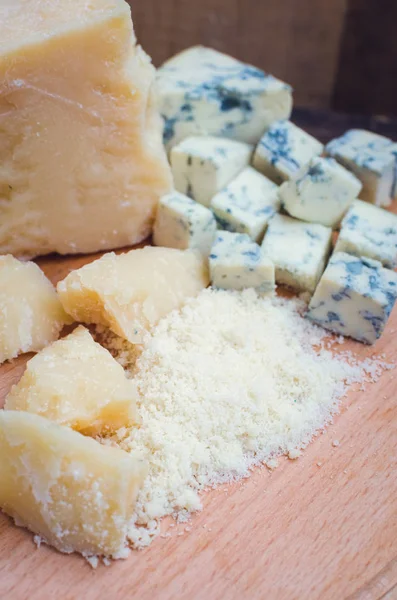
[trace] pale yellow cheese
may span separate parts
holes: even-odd
[[[78,321],[85,323],[93,323],[109,327],[113,332],[132,343],[139,343],[143,341],[147,331],[169,312],[181,306],[187,298],[195,296],[209,284],[209,279],[207,262],[199,253],[159,247],[146,247],[118,255],[110,252],[97,260],[71,273],[58,284],[57,290],[65,310]]]
[[[106,446],[69,428],[51,422],[43,417],[25,412],[2,410],[0,414],[0,508],[15,519],[16,524],[25,526],[62,552],[79,552],[85,555],[105,555],[117,558],[125,555],[127,531],[133,517],[135,500],[146,473],[146,468],[140,459],[117,448]]]
[[[0,256],[0,363],[16,357],[20,354],[41,349],[58,338],[59,333],[65,324],[71,322],[70,318],[64,311],[54,288],[51,283],[37,265],[31,262],[22,262],[10,255]]]
[[[171,175],[162,144],[162,122],[154,107],[152,88],[155,72],[149,58],[135,42],[129,5],[123,0],[8,0],[0,2],[0,252],[29,257],[54,251],[61,253],[89,252],[134,244],[147,237],[151,230],[158,198],[170,191]]]
[[[62,425],[67,425],[82,433],[94,435],[116,430],[124,426],[130,426],[139,421],[136,405],[137,390],[134,383],[126,377],[123,368],[102,346],[94,341],[88,330],[80,326],[69,335],[44,349],[27,363],[26,369],[20,381],[14,385],[6,399],[5,408],[9,410],[21,410],[38,414]]]

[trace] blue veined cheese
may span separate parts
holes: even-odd
[[[345,252],[357,256],[362,256],[376,260],[382,263],[385,267],[392,268],[397,267],[397,216],[383,209],[357,199],[350,208],[342,222],[341,230],[335,248],[335,252]]]
[[[214,195],[224,187],[250,163],[253,147],[247,144],[227,139],[208,136],[204,137],[193,137],[185,139],[172,149],[170,157],[175,187],[177,191],[208,207]]]
[[[214,215],[209,209],[196,202],[190,198],[175,191],[163,197],[162,197],[159,203],[153,234],[153,241],[155,245],[171,248],[182,249],[195,249],[208,256],[216,235],[217,225]]]
[[[316,290],[310,302],[307,317],[323,327],[332,331],[372,345],[381,335],[397,298],[397,273],[388,269],[383,268],[381,263],[367,258],[360,258],[341,252],[333,254]]]
[[[260,246],[253,242],[248,235],[223,231],[219,231],[211,251],[209,263],[211,284],[215,287],[225,289],[241,290],[247,288],[254,288],[260,293],[268,293],[273,291],[275,287],[275,272],[273,262],[264,256]]]
[[[280,209],[280,201],[278,195],[278,186],[251,167],[247,167],[225,188],[213,197],[211,204],[211,208],[221,229],[234,232],[246,233],[256,242],[261,241],[269,220]]]
[[[348,131],[342,136],[329,142],[326,147],[326,153],[335,159],[355,174],[364,185],[360,196],[365,201],[381,206],[389,206],[396,193],[397,145],[388,138],[365,130],[353,129]]]
[[[243,63],[229,56],[208,48],[197,46],[189,49],[168,60],[158,71],[157,80],[157,93],[160,112],[165,120],[164,141],[168,149],[186,137],[193,135],[212,135],[231,138],[251,144],[256,144],[267,127],[276,120],[290,117],[292,106],[292,90],[290,86],[270,75],[252,66]]]
[[[285,120],[279,120],[271,125],[264,134],[256,148],[253,158],[253,166],[276,183],[280,184],[284,181],[292,178],[314,157],[322,154],[324,147],[319,141],[295,125],[291,121]]]
[[[280,199],[287,212],[292,216],[305,221],[317,223],[336,228],[339,224],[347,209],[358,195],[362,187],[360,181],[350,172],[331,158],[314,157],[299,173],[295,178],[283,184],[280,188]]]
[[[331,247],[332,230],[320,224],[305,223],[284,215],[276,214],[270,222],[262,244],[262,249],[275,265],[276,282],[300,291],[313,292],[324,270]]]

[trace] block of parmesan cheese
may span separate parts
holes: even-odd
[[[148,57],[136,43],[128,4],[123,0],[96,0],[92,2],[77,0],[45,0],[37,1],[14,0],[0,3],[0,252],[29,257],[54,251],[62,254],[88,252],[135,244],[150,234],[158,199],[170,190],[171,176],[162,145],[162,122],[154,107],[152,89],[155,71]]]
[[[124,426],[131,426],[139,420],[136,407],[137,390],[132,380],[127,379],[123,369],[107,350],[93,340],[88,330],[80,326],[69,335],[44,349],[30,360],[20,381],[14,385],[6,399],[5,408],[9,410],[20,410],[38,414],[62,425],[66,425],[84,434],[97,435],[116,430]]]
[[[163,317],[174,309],[179,308],[187,298],[195,296],[210,283],[207,262],[200,253],[190,250],[185,251],[174,249],[157,247],[146,247],[118,255],[110,252],[97,260],[71,273],[62,281],[58,283],[57,290],[65,310],[78,321],[85,323],[93,323],[106,326],[118,335],[132,343],[141,343],[145,337],[145,333]]]
[[[40,416],[20,411],[4,411],[0,412],[0,508],[16,520],[17,525],[23,525],[62,552],[70,553],[76,551],[86,556],[101,555],[122,558],[127,554],[126,541],[127,531],[133,517],[135,500],[146,473],[146,468],[140,459],[117,448],[106,446],[67,427],[60,426]]]
[[[10,255],[0,256],[0,363],[14,358],[23,353],[40,350],[47,345],[57,339],[61,330],[66,323],[70,323],[71,319],[64,311],[54,288],[41,270],[34,262],[22,262]]]

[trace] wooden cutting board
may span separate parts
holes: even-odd
[[[188,527],[164,521],[163,528],[171,537],[158,538],[147,550],[132,553],[128,560],[115,562],[111,567],[99,566],[95,572],[81,557],[62,555],[47,547],[36,548],[29,533],[14,526],[6,516],[0,514],[0,598],[10,600],[84,599],[195,600],[288,600],[397,599],[397,370],[384,372],[378,383],[370,384],[365,391],[351,391],[343,404],[343,410],[326,432],[314,441],[298,461],[282,460],[278,469],[271,473],[266,469],[257,469],[249,480],[210,492],[204,497],[204,510],[193,518]],[[346,346],[358,356],[368,357],[385,353],[387,362],[397,363],[397,310],[396,306],[385,334],[375,346],[369,347],[350,341]],[[43,258],[39,263],[54,283],[76,268],[95,257]],[[13,383],[21,376],[27,357],[23,357],[0,368],[0,406]]]

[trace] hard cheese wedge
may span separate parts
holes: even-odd
[[[71,273],[58,284],[58,292],[65,310],[78,321],[86,323],[93,323],[109,327],[113,332],[132,343],[139,343],[144,340],[146,332],[164,316],[174,309],[179,308],[186,299],[196,295],[209,284],[209,276],[206,261],[199,253],[166,248],[147,247],[118,255],[110,252],[101,258]]]
[[[70,317],[64,311],[54,288],[51,283],[37,265],[31,262],[21,262],[12,255],[0,256],[0,363],[13,358],[25,352],[38,351],[58,338],[59,333],[65,324],[71,321]]]
[[[133,515],[136,497],[146,473],[145,465],[135,457],[117,448],[105,446],[66,427],[59,426],[40,416],[18,411],[0,411],[0,507],[14,519],[18,525],[26,526],[60,551],[68,553],[76,551],[86,556],[103,555],[119,558],[126,556],[126,534]]]
[[[171,176],[162,145],[162,122],[153,106],[152,87],[155,71],[145,53],[136,44],[128,4],[122,0],[96,0],[92,2],[77,0],[43,0],[36,2],[14,1],[0,3],[0,252],[29,257],[54,251],[61,253],[89,252],[137,243],[150,233],[158,199],[170,190]]]
[[[89,435],[95,435],[132,425],[139,420],[135,402],[137,394],[135,384],[126,378],[123,368],[117,362],[108,351],[94,341],[87,329],[80,325],[74,332],[43,350],[29,361],[21,379],[11,390],[6,400],[5,408],[36,413],[60,424],[69,426],[76,430]]]

